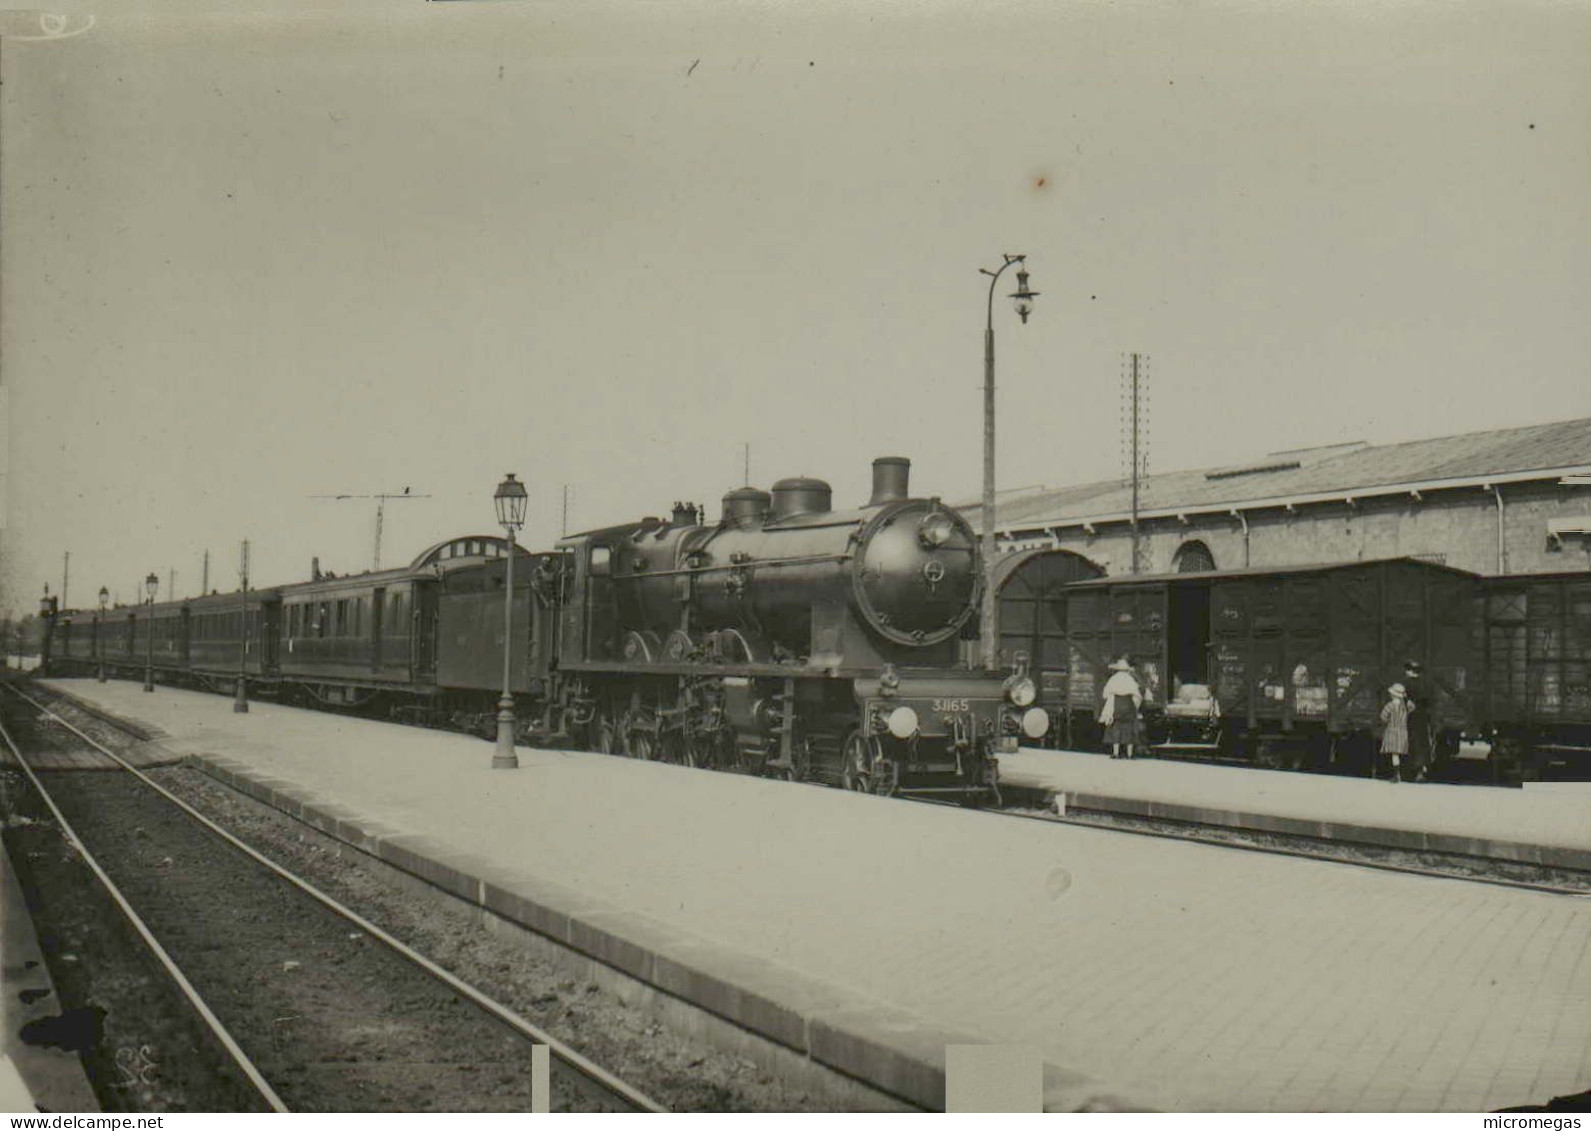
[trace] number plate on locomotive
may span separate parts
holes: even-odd
[[[932,710],[936,711],[954,713],[967,713],[971,711],[970,700],[963,698],[958,699],[932,699]]]

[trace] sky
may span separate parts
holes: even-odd
[[[0,611],[28,611],[71,553],[69,603],[89,605],[101,584],[125,601],[148,572],[197,594],[207,548],[212,588],[235,587],[239,542],[250,539],[254,584],[306,579],[312,556],[341,574],[372,565],[375,502],[317,496],[411,491],[386,508],[382,564],[401,564],[437,539],[494,529],[492,489],[511,470],[531,488],[525,542],[543,548],[559,536],[566,484],[571,531],[666,513],[677,498],[708,505],[740,483],[746,444],[754,484],[805,473],[831,481],[837,506],[863,504],[875,455],[910,456],[915,493],[974,500],[980,492],[985,268],[1024,252],[1039,299],[1026,326],[1010,310],[1008,271],[994,306],[1001,489],[1098,481],[1122,474],[1122,357],[1148,355],[1151,471],[1231,463],[1270,451],[1350,440],[1393,441],[1591,415],[1591,6],[1518,1],[1466,4],[1019,4],[365,3],[225,17],[153,5],[77,17],[64,37],[0,39],[0,398],[5,414]]]

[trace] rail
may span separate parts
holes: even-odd
[[[110,759],[219,838],[384,945],[531,1042],[548,1046],[553,1061],[576,1086],[631,1110],[662,1113],[668,1109],[507,1007],[464,981],[326,893],[253,849],[66,719],[6,681],[0,685]],[[133,920],[140,933],[153,948],[160,946],[118,892],[118,903]],[[197,1003],[197,995],[167,955],[161,961]],[[201,1002],[200,1013],[219,1037],[226,1031]],[[269,1086],[250,1065],[244,1069],[257,1087],[269,1090]],[[235,1058],[244,1055],[228,1035],[220,1038]],[[287,1111],[275,1093],[265,1091],[276,1110]],[[114,885],[96,864],[93,870],[114,893]],[[69,828],[52,800],[50,807],[65,831]],[[7,734],[6,743],[26,769],[23,758]],[[48,797],[30,768],[27,774],[43,796]],[[82,842],[69,832],[74,845],[82,850]]]

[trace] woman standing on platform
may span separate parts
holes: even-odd
[[[1130,661],[1124,656],[1108,665],[1112,674],[1102,690],[1103,705],[1099,720],[1106,726],[1104,740],[1111,745],[1112,759],[1123,757],[1121,750],[1125,747],[1125,757],[1131,760],[1135,746],[1143,742],[1144,733],[1139,711],[1143,698],[1140,686],[1132,673]]]
[[[1390,780],[1395,783],[1401,781],[1401,757],[1409,753],[1409,719],[1414,707],[1409,701],[1404,686],[1400,683],[1394,683],[1389,689],[1389,700],[1384,706],[1380,716],[1384,727],[1380,749],[1390,765]]]

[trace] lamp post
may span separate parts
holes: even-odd
[[[97,678],[99,682],[104,683],[107,679],[105,669],[101,628],[107,608],[109,599],[109,593],[107,588],[102,586],[98,593],[99,605],[99,613],[95,623],[95,632],[94,643],[96,656],[98,661]]]
[[[996,551],[995,538],[995,365],[992,302],[996,283],[1006,269],[1017,265],[1017,290],[1009,296],[1024,325],[1032,309],[1037,293],[1030,290],[1024,255],[1005,254],[1002,266],[996,270],[980,269],[980,273],[991,277],[986,308],[982,525],[982,585],[980,615],[980,640],[982,665],[988,671],[996,671],[998,645],[993,578]]]
[[[247,624],[249,576],[249,541],[244,539],[241,547],[240,568],[240,634],[239,673],[235,684],[234,713],[248,713],[247,680],[248,628]]]
[[[143,691],[150,692],[154,691],[153,670],[154,636],[153,604],[159,585],[159,578],[152,572],[146,576],[145,585],[147,594],[146,655],[146,670]]]
[[[54,615],[59,607],[57,599],[49,595],[49,586],[45,584],[44,593],[39,602],[40,644],[39,674],[47,674],[49,669],[50,652],[54,626]],[[19,655],[19,666],[22,659]]]
[[[498,704],[497,737],[492,764],[494,769],[517,768],[519,764],[514,745],[515,716],[511,687],[511,665],[513,634],[512,602],[513,568],[515,553],[515,531],[523,524],[528,502],[527,489],[510,472],[493,494],[499,524],[505,529],[507,545],[505,584],[505,635],[503,669],[503,692]]]

